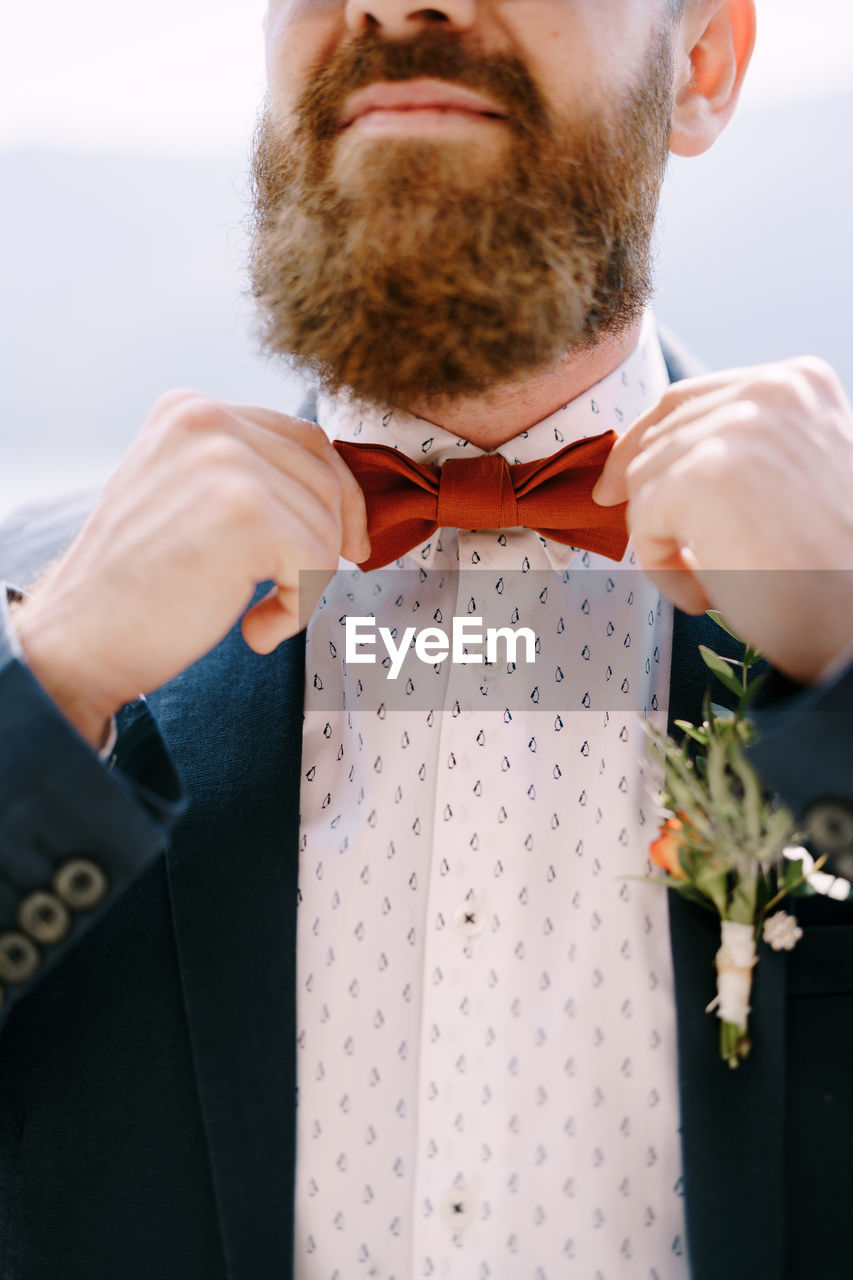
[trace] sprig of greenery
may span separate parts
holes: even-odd
[[[663,778],[658,799],[670,816],[653,848],[655,860],[666,867],[667,874],[650,878],[729,921],[752,927],[757,943],[765,920],[784,898],[813,893],[802,860],[786,858],[785,848],[801,840],[791,811],[766,792],[745,751],[755,739],[757,730],[747,714],[765,677],[752,671],[762,656],[756,648],[745,644],[741,661],[722,656],[704,644],[698,650],[709,671],[737,699],[733,712],[716,705],[706,691],[700,725],[677,719],[674,724],[684,735],[680,742],[645,721],[650,753]],[[739,1026],[720,1021],[720,1055],[734,1067],[750,1052],[750,1041]],[[739,643],[743,643],[715,610],[707,615]],[[822,858],[808,874],[823,864]]]

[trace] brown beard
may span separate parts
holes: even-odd
[[[519,58],[478,53],[470,40],[428,30],[407,43],[387,42],[369,32],[340,48],[300,95],[290,128],[278,127],[267,108],[259,121],[253,160],[255,220],[250,268],[264,348],[314,376],[331,393],[348,387],[360,400],[402,409],[418,399],[475,394],[552,365],[567,353],[583,350],[635,323],[651,293],[650,254],[654,222],[668,151],[672,89],[672,61],[668,33],[662,33],[638,84],[610,111],[554,122]],[[335,173],[338,122],[350,93],[378,80],[398,81],[422,76],[436,77],[483,92],[507,112],[509,133],[501,156],[477,157],[469,143],[386,138],[363,144],[355,182]]]

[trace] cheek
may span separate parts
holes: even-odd
[[[343,0],[272,0],[267,16],[265,38],[266,71],[271,103],[277,112],[285,112],[308,82],[315,71],[327,61],[340,37],[343,26]]]
[[[612,101],[615,87],[631,83],[651,46],[655,25],[647,0],[637,5],[634,0],[508,0],[497,7],[497,13],[510,47],[518,51],[554,111],[564,115],[604,108]]]

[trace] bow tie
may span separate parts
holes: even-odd
[[[359,566],[366,571],[388,564],[429,538],[437,528],[504,529],[525,526],[550,539],[621,560],[628,541],[624,504],[601,508],[590,495],[617,436],[612,430],[571,444],[550,457],[512,466],[499,454],[451,459],[440,467],[416,462],[389,446],[334,441],[334,446],[354,475],[364,493],[372,555]]]

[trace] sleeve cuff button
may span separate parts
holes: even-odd
[[[23,983],[32,977],[40,965],[40,952],[31,940],[23,934],[11,931],[0,934],[0,978],[7,983]]]
[[[37,891],[28,895],[20,904],[17,915],[20,928],[36,942],[43,945],[55,944],[62,940],[69,932],[71,920],[67,907],[54,895],[44,891]]]
[[[75,911],[89,910],[99,904],[106,895],[108,887],[107,878],[102,870],[90,859],[76,857],[65,862],[54,875],[53,886],[58,897],[69,907]]]

